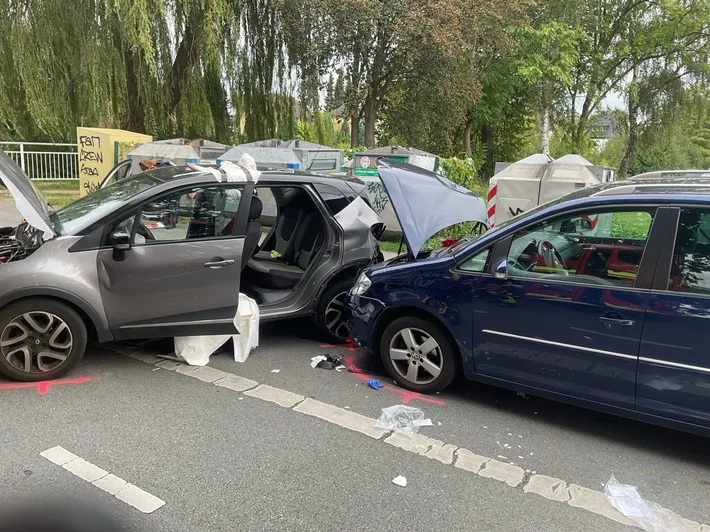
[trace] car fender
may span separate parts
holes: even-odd
[[[16,301],[29,298],[39,298],[43,297],[50,298],[62,301],[79,310],[89,321],[88,326],[94,329],[98,342],[109,342],[113,340],[113,336],[105,319],[101,317],[100,313],[95,309],[86,301],[80,297],[70,292],[59,288],[47,286],[35,286],[20,289],[4,294],[0,298],[0,308],[4,307]]]

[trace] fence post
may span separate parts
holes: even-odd
[[[19,143],[20,147],[19,151],[20,153],[20,165],[23,172],[25,172],[25,164],[24,149],[24,145],[23,143]]]

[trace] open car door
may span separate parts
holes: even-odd
[[[183,188],[156,196],[111,226],[104,229],[105,241],[98,255],[99,280],[106,313],[116,339],[130,339],[175,336],[230,335],[237,333],[234,323],[239,300],[242,251],[254,187],[253,183],[216,183],[199,187]]]

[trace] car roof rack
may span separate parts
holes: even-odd
[[[685,179],[690,178],[694,179],[701,178],[710,178],[710,170],[660,170],[640,174],[630,177],[627,181],[638,181],[661,180]]]

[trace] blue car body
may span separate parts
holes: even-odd
[[[411,316],[423,318],[437,325],[455,344],[463,375],[470,379],[693,432],[710,434],[710,233],[710,199],[710,181],[699,179],[677,179],[622,182],[589,187],[533,210],[481,235],[416,260],[399,258],[370,268],[363,273],[371,283],[364,293],[351,292],[346,301],[353,343],[379,353],[384,329],[397,318]],[[544,267],[523,268],[520,257],[511,259],[516,238],[528,238],[538,249],[547,250],[537,234],[526,230],[582,213],[609,211],[652,216],[647,235],[638,239],[580,237],[581,233],[560,236],[591,257],[584,266],[560,259],[572,273],[564,273],[557,258],[552,259],[554,275],[544,275]],[[604,280],[577,274],[594,260],[606,260]],[[480,271],[471,271],[462,267],[483,254]],[[707,226],[687,222],[688,212]],[[682,249],[684,241],[694,241],[692,249]],[[695,240],[683,236],[691,230]],[[497,268],[505,270],[505,275],[496,275]]]

